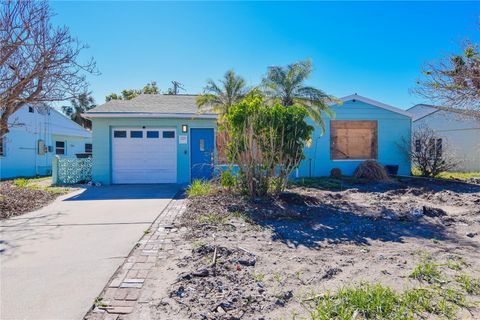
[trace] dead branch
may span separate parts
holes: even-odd
[[[46,1],[18,1],[0,1],[0,137],[9,132],[9,117],[26,104],[36,106],[55,101],[63,101],[77,97],[81,93],[87,92],[87,85],[85,74],[94,74],[98,73],[92,59],[83,64],[78,62],[79,55],[87,47],[71,36],[67,27],[54,27],[51,23],[52,13]]]

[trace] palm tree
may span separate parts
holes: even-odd
[[[72,121],[73,121],[85,128],[91,128],[91,121],[87,119],[83,118],[82,114],[91,109],[95,106],[93,97],[87,94],[82,94],[77,97],[71,100],[71,106],[63,106],[62,109],[65,114],[70,117]]]
[[[285,67],[277,66],[273,66],[268,68],[267,76],[262,80],[262,87],[265,95],[272,101],[281,103],[284,106],[290,106],[296,104],[304,106],[308,111],[312,118],[320,127],[324,131],[325,127],[325,123],[321,115],[324,111],[329,117],[333,116],[333,112],[329,106],[329,102],[338,102],[335,98],[327,94],[321,90],[314,87],[304,85],[305,80],[308,79],[312,72],[312,63],[309,59],[291,64]]]
[[[213,111],[218,113],[220,117],[218,118],[222,119],[224,115],[228,113],[229,109],[232,105],[241,101],[245,96],[248,91],[245,80],[240,76],[236,75],[233,70],[228,70],[224,75],[223,79],[219,80],[219,84],[212,80],[208,80],[204,89],[204,93],[197,98],[197,105],[204,111]]]

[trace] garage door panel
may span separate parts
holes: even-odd
[[[148,152],[163,153],[167,153],[169,154],[175,151],[176,150],[176,146],[175,145],[159,144],[148,144],[148,143],[143,146],[142,146],[144,151]]]
[[[162,138],[162,130],[173,131],[172,129],[156,129],[159,131],[158,138],[147,137],[147,131],[156,131],[151,129],[114,129],[127,131],[127,138],[115,138],[112,134],[112,183],[176,183],[177,167],[176,139],[168,138]],[[130,131],[143,131],[142,138],[131,138]]]
[[[145,160],[143,163],[145,166],[146,167],[150,169],[169,169],[175,166],[175,162],[173,161],[161,161],[153,159],[151,160]]]

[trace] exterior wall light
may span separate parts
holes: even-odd
[[[186,124],[182,125],[182,133],[187,133],[188,131],[188,125],[184,125]]]

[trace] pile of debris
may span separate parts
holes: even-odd
[[[4,182],[0,182],[0,219],[3,219],[18,215],[38,209],[53,201],[58,195],[47,191],[24,187],[16,187],[12,181],[6,181]]]
[[[211,245],[203,245],[193,250],[192,255],[180,261],[179,266],[193,271],[180,274],[172,286],[169,297],[177,302],[187,314],[186,315],[195,319],[232,319],[249,318],[255,314],[262,314],[263,311],[282,306],[293,296],[291,292],[270,295],[263,281],[263,277],[255,274],[255,266],[257,262],[257,258],[255,254],[241,247],[233,248]]]

